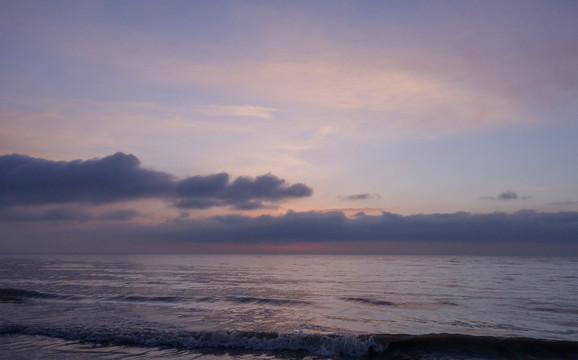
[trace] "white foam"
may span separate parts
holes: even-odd
[[[304,351],[314,354],[328,357],[343,356],[360,357],[372,352],[384,352],[384,346],[375,342],[372,336],[364,339],[353,335],[334,335],[310,334],[301,332],[281,334],[269,333],[255,333],[219,330],[208,332],[183,332],[163,330],[157,331],[146,331],[99,328],[95,329],[69,328],[62,328],[51,326],[21,326],[4,323],[0,325],[0,334],[15,334],[38,335],[74,340],[111,344],[156,347],[166,346],[191,349],[200,348],[233,349],[243,349],[253,351]]]

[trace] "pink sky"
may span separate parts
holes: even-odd
[[[244,198],[243,210],[229,195],[212,199],[211,207],[177,207],[178,195],[165,192],[97,202],[88,193],[49,201],[31,200],[14,189],[12,168],[0,168],[0,221],[0,251],[52,248],[40,242],[43,234],[63,235],[55,249],[63,251],[101,248],[87,245],[93,233],[160,226],[179,221],[200,221],[233,214],[253,218],[266,214],[282,219],[290,209],[298,213],[341,211],[353,219],[357,212],[380,217],[382,211],[404,215],[516,213],[525,209],[546,215],[578,212],[577,129],[578,101],[578,45],[577,4],[572,1],[438,1],[366,2],[337,1],[295,2],[64,1],[7,1],[0,5],[0,39],[4,54],[0,62],[0,157],[18,153],[50,162],[103,159],[118,152],[138,157],[140,169],[165,173],[176,184],[191,177],[227,173],[231,183],[240,177],[274,176],[284,182],[275,192],[302,183],[313,191],[308,196],[281,196],[277,193]],[[235,249],[239,246],[262,251],[341,251],[422,252],[454,251],[450,245],[365,243],[361,248],[352,241],[308,243],[298,240],[280,244],[267,244],[167,245],[135,245],[130,241],[116,245],[110,251],[165,249]],[[466,245],[463,251],[483,253],[489,247]],[[67,183],[70,187],[92,191],[82,183]],[[503,253],[511,253],[514,245],[504,245]],[[567,224],[575,236],[576,223]]]

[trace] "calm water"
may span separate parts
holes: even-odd
[[[534,358],[539,359],[578,359],[578,258],[373,256],[235,255],[118,255],[2,255],[0,261],[0,358],[11,359],[194,359],[317,358],[466,359]]]

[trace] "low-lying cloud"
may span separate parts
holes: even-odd
[[[578,232],[578,212],[542,213],[530,210],[525,210],[510,214],[499,212],[487,214],[475,214],[463,212],[440,214],[422,214],[406,216],[385,212],[377,216],[371,216],[360,214],[353,218],[349,218],[342,212],[296,212],[290,211],[281,216],[266,215],[255,217],[237,215],[217,216],[201,219],[191,219],[159,225],[146,229],[147,237],[189,242],[260,243],[326,242],[357,241],[440,242],[468,243],[473,242],[483,243],[516,242],[564,242],[575,243]]]
[[[487,214],[457,213],[404,215],[385,212],[375,216],[359,213],[350,218],[342,212],[289,212],[277,216],[265,215],[254,217],[239,215],[225,215],[200,218],[189,218],[186,212],[164,223],[155,224],[126,221],[104,222],[106,216],[110,220],[122,220],[124,214],[94,215],[63,211],[39,214],[34,219],[11,214],[11,218],[0,219],[11,223],[0,223],[4,235],[0,241],[0,251],[17,252],[43,251],[48,252],[84,251],[89,252],[220,252],[269,251],[266,249],[289,249],[329,253],[403,253],[468,254],[553,255],[578,256],[578,212],[543,213],[529,210],[519,211],[511,214],[499,212]],[[88,224],[83,224],[88,218],[104,221]]]
[[[56,208],[42,210],[36,209],[0,209],[0,222],[22,222],[26,223],[41,222],[82,222],[98,220],[111,221],[127,221],[135,218],[145,216],[136,210],[127,209],[123,209],[108,211],[98,214],[92,212],[85,209],[74,208],[70,207],[58,207]]]
[[[94,219],[94,216],[88,211],[80,209],[68,208],[54,208],[56,209],[40,210],[35,210],[29,211],[25,210],[11,211],[0,211],[0,223],[5,222],[14,222],[16,223],[21,222],[25,223],[42,222],[58,222],[67,221],[85,222]]]
[[[0,156],[0,203],[4,206],[86,203],[99,204],[151,198],[160,198],[168,200],[174,207],[186,209],[197,208],[208,208],[216,206],[229,206],[242,211],[264,207],[269,203],[281,201],[286,199],[306,197],[312,195],[312,189],[301,183],[287,185],[285,181],[271,174],[255,177],[239,177],[231,182],[229,174],[223,173],[193,176],[180,180],[169,173],[142,168],[137,156],[117,153],[100,159],[65,161],[53,161],[16,154]]]

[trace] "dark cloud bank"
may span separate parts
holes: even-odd
[[[85,209],[91,205],[149,198],[166,199],[172,207],[184,209],[226,206],[236,209],[251,209],[268,206],[277,201],[310,196],[313,190],[303,184],[286,185],[285,181],[269,174],[254,178],[239,177],[231,181],[227,172],[179,179],[167,173],[141,168],[139,160],[132,155],[118,153],[104,158],[85,161],[56,162],[19,155],[0,156],[0,251],[73,251],[119,251],[119,243],[134,252],[147,248],[157,251],[190,245],[216,244],[224,249],[241,245],[336,244],[391,243],[423,249],[436,244],[445,244],[445,249],[473,244],[481,254],[486,246],[508,246],[516,248],[509,254],[540,254],[549,252],[561,255],[578,255],[578,212],[542,213],[528,210],[511,213],[472,214],[463,212],[447,214],[423,214],[404,216],[386,212],[376,216],[359,213],[350,218],[342,212],[289,212],[279,216],[266,215],[255,217],[237,215],[215,216],[192,220],[184,215],[157,225],[136,224],[127,220],[143,216],[136,210],[116,210],[94,215],[86,210],[73,210],[78,203]],[[517,198],[508,192],[504,198]],[[353,196],[363,199],[367,193]]]
[[[285,245],[300,245],[289,250],[299,252],[346,253],[377,254],[381,253],[477,255],[547,255],[578,256],[578,212],[543,213],[527,210],[510,214],[504,213],[478,214],[465,213],[435,214],[424,214],[404,216],[385,212],[374,217],[360,213],[350,218],[341,212],[289,212],[279,216],[266,215],[255,217],[240,215],[215,216],[197,219],[181,217],[156,225],[142,225],[131,223],[117,223],[113,226],[87,227],[49,231],[39,223],[40,234],[28,231],[14,234],[14,243],[30,242],[30,246],[20,250],[19,245],[14,246],[7,251],[28,251],[32,248],[47,248],[46,244],[53,244],[46,251],[69,251],[71,244],[77,244],[76,249],[91,249],[83,251],[108,252],[269,252],[283,251]]]
[[[139,217],[145,216],[136,210],[124,209],[110,211],[106,211],[100,214],[95,214],[87,209],[67,207],[59,207],[48,209],[28,209],[0,208],[0,223],[5,222],[21,222],[25,223],[44,222],[65,222],[69,221],[84,222],[96,220],[111,221],[127,221]]]
[[[87,203],[98,204],[150,198],[163,198],[169,200],[174,207],[186,209],[202,209],[218,206],[227,206],[241,210],[247,210],[266,207],[268,203],[294,198],[306,197],[312,195],[312,189],[302,183],[287,185],[284,180],[270,174],[263,175],[255,178],[239,177],[232,181],[227,173],[190,177],[180,180],[168,173],[141,168],[139,159],[133,155],[118,153],[99,159],[56,162],[17,154],[0,156],[0,206],[15,206],[78,203]]]
[[[378,216],[370,216],[360,213],[351,218],[340,212],[288,212],[281,216],[268,216],[250,217],[238,215],[218,216],[202,219],[192,219],[167,223],[146,229],[149,236],[170,239],[178,241],[264,243],[275,241],[281,242],[374,241],[403,241],[426,242],[446,241],[455,242],[557,242],[578,243],[578,212],[546,213],[525,210],[510,214],[498,212],[489,214],[473,214],[464,212],[444,214],[424,214],[404,216],[386,212]]]

